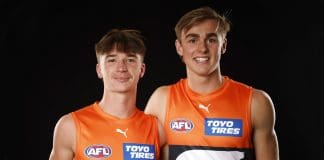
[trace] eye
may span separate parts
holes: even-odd
[[[196,43],[198,41],[194,38],[190,39],[187,41],[190,43]]]
[[[117,61],[113,58],[108,58],[106,61],[110,63]]]
[[[215,38],[210,38],[206,41],[209,43],[216,43],[217,41],[217,39]]]
[[[134,58],[128,58],[127,61],[130,62],[136,62],[136,59]]]

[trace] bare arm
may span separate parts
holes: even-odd
[[[157,117],[162,124],[162,125],[164,124],[166,109],[166,103],[168,88],[167,86],[164,86],[157,88],[151,96],[150,99],[149,99],[144,111],[147,114],[151,114]]]
[[[274,129],[275,123],[275,111],[274,106],[271,99],[269,95],[263,91],[259,90],[254,90],[252,100],[252,110],[253,136],[253,140],[255,148],[256,158],[258,160],[279,160],[279,156],[278,143],[276,133]]]
[[[168,159],[164,157],[166,156],[165,154],[166,152],[162,149],[165,148],[166,142],[166,138],[164,130],[162,123],[158,120],[157,119],[158,123],[158,127],[159,135],[161,152],[160,157],[161,160],[164,160]]]
[[[56,124],[53,136],[53,145],[49,160],[73,160],[74,156],[75,147],[75,128],[73,120],[70,114],[69,115],[65,115],[62,117],[60,119]]]
[[[151,114],[157,117],[159,121],[159,130],[161,149],[161,160],[167,160],[168,158],[168,148],[166,144],[166,138],[163,126],[165,118],[166,108],[166,101],[167,97],[168,87],[164,86],[163,86],[156,89],[149,99],[144,111],[147,114]]]
[[[168,155],[169,157],[169,149],[168,145],[164,145],[162,149],[161,150],[162,155],[160,159],[163,160],[169,160]]]

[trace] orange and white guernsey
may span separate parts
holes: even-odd
[[[126,160],[135,159],[146,160],[159,159],[159,138],[157,126],[157,121],[155,117],[148,115],[137,109],[128,119],[120,119],[106,113],[99,107],[98,102],[93,103],[93,104],[71,113],[76,126],[76,148],[75,159],[78,160],[97,159],[104,160]]]
[[[182,79],[178,82],[170,86],[167,102],[166,116],[164,126],[166,128],[167,142],[169,145],[169,160],[195,160],[199,159],[208,160],[251,160],[255,159],[252,141],[251,115],[250,110],[251,103],[252,87],[246,85],[235,81],[225,75],[223,85],[218,89],[206,95],[201,95],[191,90],[187,84],[187,79]]]

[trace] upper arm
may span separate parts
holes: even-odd
[[[166,86],[162,86],[158,88],[153,92],[153,93],[149,99],[144,111],[146,114],[150,114],[155,116],[159,119],[162,124],[164,124],[165,115],[166,111],[166,106],[168,87]]]
[[[252,96],[252,114],[253,136],[253,140],[255,149],[256,157],[257,160],[262,158],[264,160],[278,160],[279,158],[278,144],[276,135],[274,127],[275,125],[275,111],[273,103],[269,95],[265,92],[261,90],[254,90]]]
[[[53,139],[53,145],[50,157],[49,159],[52,160],[72,160],[74,156],[75,146],[75,126],[71,115],[69,114],[61,117],[57,123],[54,130]]]
[[[162,123],[158,120],[157,119],[158,129],[159,136],[160,142],[160,147],[163,147],[165,145],[166,139],[164,129]]]
[[[168,145],[166,144],[166,140],[165,131],[160,121],[158,119],[158,126],[160,141],[160,160],[168,160]]]

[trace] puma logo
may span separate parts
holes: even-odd
[[[207,108],[209,108],[211,104],[209,104],[206,106],[202,104],[199,104],[198,107],[199,108],[204,110],[209,113],[209,109]]]
[[[116,132],[123,134],[127,139],[127,134],[126,133],[128,130],[128,128],[125,129],[125,131],[122,130],[118,128],[117,127]]]

